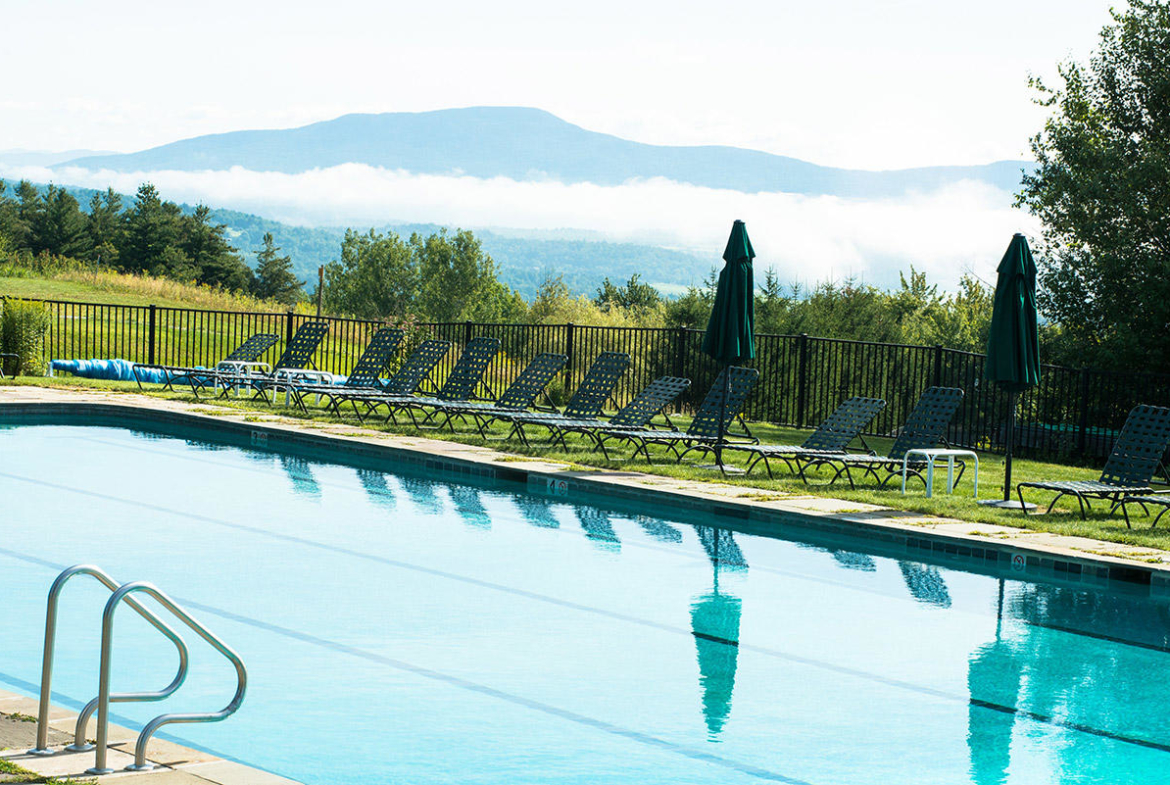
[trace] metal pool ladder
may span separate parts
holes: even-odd
[[[48,595],[36,747],[28,752],[39,755],[56,754],[48,745],[52,671],[59,595],[68,581],[76,575],[90,575],[113,592],[103,611],[98,696],[85,705],[77,719],[74,744],[65,749],[72,751],[84,751],[95,748],[84,740],[87,724],[96,709],[97,715],[95,766],[85,773],[95,775],[111,773],[113,769],[107,767],[109,708],[111,702],[149,702],[163,700],[178,690],[185,681],[188,671],[188,651],[185,643],[171,627],[129,595],[140,593],[149,595],[231,662],[237,673],[237,690],[228,705],[218,712],[162,714],[147,722],[136,741],[135,761],[127,770],[140,771],[154,767],[145,760],[148,741],[161,726],[173,723],[196,723],[221,721],[235,712],[243,702],[248,678],[244,664],[236,653],[159,589],[147,582],[133,582],[120,585],[107,573],[96,566],[82,564],[65,569],[54,581]],[[179,661],[177,673],[171,683],[159,691],[110,694],[110,679],[113,621],[116,608],[124,602],[175,644]]]

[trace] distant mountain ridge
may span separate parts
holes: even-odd
[[[80,149],[57,151],[18,149],[0,149],[0,164],[12,166],[51,166],[82,157],[118,155],[111,151],[105,151]]]
[[[240,131],[194,137],[134,153],[80,157],[58,165],[125,172],[226,170],[236,166],[251,170],[295,173],[353,163],[423,174],[468,175],[480,178],[504,177],[520,181],[549,179],[567,183],[588,182],[612,187],[632,179],[662,178],[699,186],[748,192],[776,192],[865,198],[892,197],[915,191],[927,191],[964,180],[980,181],[1010,192],[1017,190],[1022,172],[1033,165],[1023,162],[1003,161],[976,166],[949,166],[877,171],[834,168],[760,151],[726,146],[669,146],[645,144],[581,128],[540,109],[518,107],[475,107],[415,113],[353,114],[292,129]]]

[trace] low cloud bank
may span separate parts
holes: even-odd
[[[963,182],[937,190],[891,199],[866,200],[808,196],[779,192],[750,193],[693,186],[659,178],[631,181],[617,186],[417,174],[353,164],[295,174],[250,171],[238,167],[225,171],[159,171],[123,173],[76,168],[0,167],[0,175],[10,182],[19,178],[132,193],[141,182],[153,182],[166,199],[236,209],[295,224],[365,227],[395,223],[436,223],[467,227],[566,228],[598,231],[617,241],[657,244],[696,252],[717,265],[732,219],[745,219],[758,255],[757,265],[774,267],[783,280],[808,284],[852,277],[882,285],[897,281],[898,272],[913,265],[949,290],[966,271],[993,282],[995,267],[1014,232],[1036,233],[1037,225],[1029,215],[1011,207],[1011,195],[981,182]],[[696,281],[711,267],[701,261],[694,272]]]

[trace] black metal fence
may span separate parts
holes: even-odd
[[[1008,398],[999,388],[982,381],[984,355],[931,346],[900,345],[801,336],[758,334],[756,366],[762,378],[745,411],[748,418],[797,427],[814,427],[844,398],[858,394],[886,399],[888,406],[871,427],[872,434],[891,434],[904,420],[922,390],[932,385],[957,386],[967,393],[948,435],[953,444],[995,451],[1003,446]],[[574,389],[597,354],[606,350],[628,352],[632,358],[631,370],[614,397],[619,406],[658,375],[689,377],[694,383],[680,407],[692,409],[706,392],[719,368],[701,351],[702,331],[689,329],[469,323],[418,324],[406,346],[430,337],[450,340],[456,345],[440,365],[436,377],[444,379],[465,343],[475,336],[499,337],[503,350],[488,369],[487,380],[497,392],[513,379],[529,359],[542,350],[565,353],[570,359],[566,373],[554,386],[556,395]],[[44,301],[53,318],[45,348],[46,359],[122,358],[135,362],[210,366],[254,332],[275,332],[287,340],[301,324],[318,317],[294,313],[252,313],[159,307]],[[1107,454],[1130,408],[1140,403],[1170,405],[1170,374],[1117,373],[1045,365],[1040,386],[1022,395],[1017,440],[1019,454],[1069,460],[1099,460]],[[351,368],[380,322],[322,316],[332,327],[314,359],[318,368],[343,375]],[[264,359],[275,360],[279,345]]]

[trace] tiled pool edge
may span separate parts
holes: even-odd
[[[1129,586],[1146,587],[1152,595],[1170,596],[1170,552],[1088,539],[938,518],[869,505],[816,497],[787,497],[777,500],[753,499],[767,494],[736,486],[680,480],[637,472],[572,471],[559,464],[501,454],[489,448],[417,437],[396,436],[345,425],[311,424],[274,415],[236,414],[228,408],[209,416],[204,405],[118,394],[106,395],[33,388],[10,388],[6,390],[36,390],[38,400],[12,400],[0,386],[0,421],[53,419],[91,425],[193,427],[237,444],[273,449],[312,449],[340,462],[395,462],[449,477],[482,478],[525,484],[531,492],[555,497],[585,492],[624,502],[649,503],[716,516],[732,529],[765,534],[796,528],[844,540],[866,540],[877,548],[939,560],[963,560],[965,568],[1008,570],[1022,579],[1045,579],[1097,585],[1120,582]],[[1109,551],[1133,557],[1110,556]]]
[[[303,785],[297,781],[162,739],[152,739],[146,758],[157,766],[148,772],[134,773],[121,770],[121,766],[133,760],[132,750],[138,731],[111,724],[109,733],[111,745],[111,762],[118,769],[114,773],[97,778],[100,782],[127,777],[144,778],[147,783],[159,782],[165,785]],[[83,771],[93,764],[93,753],[61,753],[51,756],[30,756],[24,748],[0,749],[0,757],[42,776],[89,780],[96,779]],[[38,700],[0,688],[0,714],[35,716],[38,710]],[[54,706],[50,714],[50,728],[71,735],[76,719],[76,712]],[[30,740],[35,739],[35,723],[29,722]]]

